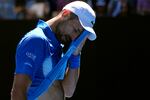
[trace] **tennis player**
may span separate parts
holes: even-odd
[[[47,21],[39,20],[37,27],[32,30],[25,35],[21,40],[17,46],[16,53],[16,67],[15,71],[13,84],[11,94],[11,100],[27,100],[28,95],[32,95],[33,94],[29,91],[34,91],[35,88],[38,87],[48,74],[48,73],[52,71],[55,66],[59,61],[63,55],[63,49],[66,45],[71,44],[71,42],[80,36],[84,30],[85,30],[91,33],[88,36],[83,39],[83,41],[73,54],[71,56],[67,62],[66,67],[58,76],[57,78],[47,90],[38,97],[37,96],[37,100],[65,100],[66,97],[72,97],[74,92],[75,91],[79,76],[80,71],[80,67],[81,51],[87,39],[91,40],[92,41],[96,39],[96,35],[93,29],[94,24],[96,18],[95,13],[91,7],[86,3],[82,1],[75,1],[66,5],[59,14],[55,17]]]

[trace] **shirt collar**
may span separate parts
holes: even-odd
[[[58,41],[55,35],[55,33],[53,33],[51,29],[48,25],[47,23],[40,19],[39,20],[37,26],[38,27],[43,28],[41,29],[45,32],[44,33],[48,39],[49,39],[53,46],[57,47],[57,46],[61,44],[60,41]]]

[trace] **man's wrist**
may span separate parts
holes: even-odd
[[[80,67],[80,62],[81,54],[75,55],[72,54],[69,59],[68,64],[69,62],[69,66],[71,69],[75,69]]]

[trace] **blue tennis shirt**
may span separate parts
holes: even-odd
[[[47,75],[54,67],[58,62],[61,58],[62,54],[62,47],[60,41],[57,40],[54,33],[52,31],[45,21],[39,20],[37,27],[29,32],[22,38],[17,47],[16,54],[16,65],[15,74],[26,74],[31,78],[32,82],[28,92],[32,91],[37,87],[39,86],[42,81]],[[59,80],[64,78],[64,76],[66,68],[64,68],[62,72],[57,79]]]

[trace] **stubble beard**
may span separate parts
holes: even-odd
[[[62,27],[62,23],[63,24],[65,23],[61,22],[57,24],[59,25],[56,26],[56,36],[57,38],[62,44],[67,45],[68,45],[68,42],[70,44],[72,40],[71,39],[68,35],[66,35],[61,31]]]

